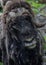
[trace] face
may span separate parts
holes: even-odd
[[[36,41],[35,37],[37,36],[34,26],[32,21],[33,21],[31,16],[27,14],[22,14],[24,15],[18,16],[13,20],[13,18],[10,24],[9,24],[11,28],[10,29],[11,34],[15,36],[13,37],[18,41],[20,41],[21,45],[22,43],[22,46],[30,48],[30,47],[34,48],[36,45]],[[32,41],[33,39],[33,43]],[[19,42],[18,42],[18,43],[19,43]]]

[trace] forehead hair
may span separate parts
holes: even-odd
[[[7,3],[6,4],[4,8],[4,10],[3,14],[4,12],[3,17],[4,21],[3,19],[4,23],[5,23],[9,22],[7,20],[6,22],[7,16],[9,20],[10,18],[8,15],[10,12],[12,13],[11,11],[15,9],[22,8],[27,9],[25,10],[29,10],[27,11],[32,15],[30,16],[34,17],[34,15],[30,5],[26,2],[22,1],[24,2],[20,1],[22,2],[15,2],[17,3],[10,1]],[[13,12],[12,16],[14,15],[14,14]],[[19,14],[19,13],[18,12],[18,14]],[[15,15],[16,15],[17,14],[15,14]],[[12,19],[13,18],[11,18],[11,19]]]
[[[31,7],[28,3],[23,1],[24,2],[20,1],[22,2],[15,2],[9,1],[11,2],[5,4],[7,5],[4,7],[4,13],[9,12],[13,9],[22,7],[28,10],[32,15],[33,17],[34,15],[31,8]]]

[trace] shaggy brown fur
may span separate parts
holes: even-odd
[[[36,24],[34,24],[34,20],[35,22],[34,18],[34,14],[32,10],[30,5],[28,3],[24,2],[15,3],[12,1],[8,1],[10,2],[7,2],[4,8],[3,17],[2,16],[4,25],[2,26],[4,26],[3,29],[4,30],[3,33],[2,45],[3,55],[3,59],[4,65],[8,65],[8,62],[13,60],[13,57],[15,59],[14,63],[15,61],[15,65],[21,65],[25,65],[26,62],[26,65],[27,65],[28,62],[28,65],[32,64],[32,65],[36,64],[35,65],[39,64],[38,65],[40,64],[43,65],[41,64],[42,60],[42,56],[41,58],[42,54],[39,53],[39,47],[40,47],[38,43],[37,45],[38,47],[34,49],[31,50],[30,48],[29,52],[27,48],[25,51],[25,48],[23,46],[24,42],[23,42],[24,38],[26,38],[28,39],[28,32],[30,35],[29,36],[33,35],[31,36],[36,35],[35,38],[35,42],[39,43],[39,39],[38,41],[36,41],[37,33],[36,29],[34,28],[36,28]],[[22,37],[23,34],[21,35],[21,33],[24,33],[25,33],[24,36],[23,40],[21,37],[20,39],[20,36]],[[12,43],[14,47],[11,49],[11,47]],[[12,51],[14,51],[13,55],[12,56]],[[18,13],[19,11],[21,13],[18,14]],[[15,39],[14,36],[14,32],[15,34]],[[16,51],[16,46],[17,46],[17,50]],[[33,60],[33,56],[34,58],[34,63]],[[35,61],[38,60],[38,63]],[[11,64],[12,65],[11,61],[9,65]],[[16,12],[18,15],[18,16],[17,17]],[[10,59],[8,58],[12,58],[12,60]],[[20,31],[20,34],[19,33],[18,31]],[[18,11],[18,12],[16,11],[17,9]],[[11,34],[9,34],[10,31]],[[24,13],[23,11],[24,8]],[[15,30],[13,29],[14,28],[15,28]],[[30,33],[31,30],[31,35]],[[14,49],[15,47],[15,50],[12,49]],[[37,57],[36,55],[37,52]],[[13,43],[12,41],[13,39]],[[30,61],[31,59],[31,63]],[[19,63],[20,60],[20,64]],[[12,13],[14,14],[11,14]],[[19,44],[20,43],[22,44]],[[24,51],[23,49],[24,48]],[[13,26],[13,28],[12,27]]]

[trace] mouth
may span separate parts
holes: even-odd
[[[36,46],[36,40],[34,39],[32,38],[34,37],[26,39],[25,43],[25,47],[31,49],[31,48],[35,48]],[[33,40],[32,41],[32,39],[33,39]]]
[[[33,39],[33,37],[25,39],[25,42],[30,43]]]

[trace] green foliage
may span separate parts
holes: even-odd
[[[0,12],[2,12],[2,8],[0,3]]]
[[[26,0],[31,6],[32,4],[32,8],[34,12],[35,13],[37,13],[35,14],[39,13],[40,8],[44,7],[45,5],[46,4],[42,4],[38,3],[38,0]]]
[[[2,8],[0,6],[0,12],[2,12]]]
[[[44,43],[44,49],[46,49],[46,43]],[[44,36],[45,41],[46,40],[46,36]]]
[[[2,65],[4,64],[0,62],[0,65]]]

